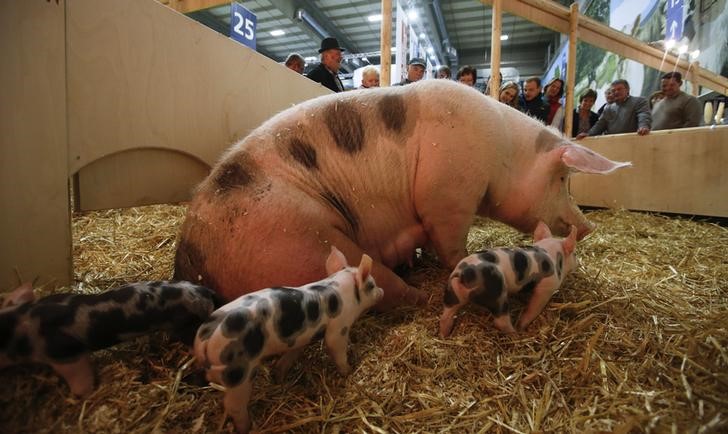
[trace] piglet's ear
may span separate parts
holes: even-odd
[[[577,231],[576,227],[572,225],[570,233],[568,237],[563,240],[563,246],[564,254],[567,256],[571,255],[574,251],[576,246],[577,240]]]
[[[367,254],[363,254],[358,270],[359,271],[358,276],[360,280],[360,285],[367,279],[371,272],[372,264],[372,259]]]
[[[331,247],[331,251],[326,261],[326,266],[325,264],[327,274],[330,275],[342,269],[346,268],[347,264],[346,259],[342,252],[332,245]]]
[[[5,296],[2,303],[2,307],[14,306],[30,302],[34,302],[35,298],[33,290],[33,284],[30,282],[25,282],[18,287],[10,293]]]
[[[562,152],[561,159],[566,166],[576,171],[595,174],[607,174],[623,167],[631,166],[631,162],[617,162],[610,160],[603,156],[585,147],[575,144],[571,144],[561,147]]]
[[[534,242],[540,241],[544,239],[552,237],[552,234],[548,226],[543,222],[539,221],[534,232]]]

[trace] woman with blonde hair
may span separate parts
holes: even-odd
[[[499,96],[499,101],[516,109],[518,109],[519,102],[519,98],[520,90],[518,84],[512,81],[508,81],[503,84],[500,89]]]

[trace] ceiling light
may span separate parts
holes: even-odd
[[[671,49],[675,46],[676,42],[674,39],[670,39],[666,41],[665,40],[665,45],[666,49],[670,50]]]
[[[686,45],[681,45],[678,50],[679,54],[683,54],[688,51],[688,46]]]
[[[306,63],[312,63],[317,61],[318,59],[318,58],[314,56],[309,56],[311,57],[307,57],[304,59]]]
[[[421,39],[425,39],[426,38],[426,34],[423,32],[422,31],[419,35],[419,36]]]
[[[509,35],[507,34],[503,34],[500,36],[500,40],[503,41],[505,41],[509,39]]]
[[[415,10],[410,10],[407,15],[410,20],[415,21],[418,19],[418,12]]]
[[[434,48],[430,46],[429,48],[428,46],[427,52],[430,54],[434,54]]]
[[[285,33],[283,30],[277,29],[276,30],[270,31],[271,36],[273,36],[275,37],[284,35]]]
[[[377,22],[382,20],[382,15],[380,14],[375,14],[373,15],[369,15],[367,19],[368,19],[369,22]]]
[[[690,53],[691,60],[692,59],[696,59],[700,55],[700,51],[701,50],[697,49]]]

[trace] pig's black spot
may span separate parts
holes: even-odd
[[[93,350],[105,348],[120,342],[120,339],[118,335],[119,331],[123,331],[128,326],[126,317],[121,309],[116,308],[105,311],[93,312],[89,312],[88,339],[88,347]]]
[[[10,344],[8,348],[8,353],[11,358],[26,358],[30,356],[33,349],[29,338],[26,334],[21,334],[11,340]]]
[[[396,95],[385,95],[380,101],[378,105],[378,109],[380,117],[386,128],[394,132],[400,132],[403,128],[406,122],[407,112],[403,97]]]
[[[256,323],[248,330],[243,339],[243,345],[247,354],[251,358],[256,357],[261,351],[264,345],[265,341],[265,337],[263,333],[262,326],[260,323]]]
[[[342,328],[340,334],[341,332],[341,336],[345,336],[347,335],[349,331],[349,327],[347,326],[346,326]]]
[[[62,304],[49,303],[45,304],[36,304],[29,312],[30,317],[39,319],[40,333],[44,334],[59,328],[71,325],[74,323],[76,312],[76,308]]]
[[[318,300],[308,300],[306,303],[306,316],[309,322],[313,323],[319,321],[320,312],[320,308]]]
[[[222,331],[224,336],[228,337],[232,337],[236,336],[242,332],[245,327],[248,319],[244,312],[239,311],[235,311],[228,314],[222,324]]]
[[[345,221],[349,232],[354,235],[358,232],[359,226],[358,217],[343,199],[330,191],[326,190],[320,196],[339,213]]]
[[[463,285],[470,288],[474,286],[477,282],[477,275],[474,267],[469,264],[469,265],[461,270],[460,280]]]
[[[351,102],[344,100],[338,100],[328,105],[324,111],[324,119],[326,119],[327,126],[338,148],[347,153],[354,154],[362,150],[365,138],[364,129],[360,113],[356,109]]]
[[[561,252],[557,252],[557,264],[556,268],[557,276],[559,280],[562,278],[563,262],[563,256]]]
[[[501,311],[502,307],[501,296],[504,290],[504,284],[502,274],[495,265],[491,265],[480,268],[483,285],[484,286],[470,293],[470,300],[474,303],[487,308],[494,314]]]
[[[167,286],[169,285],[161,287],[161,295],[162,299],[170,301],[177,300],[183,296],[183,292],[181,288],[173,286]]]
[[[309,144],[299,139],[293,138],[289,144],[288,150],[293,159],[308,169],[318,169],[317,154],[316,150]]]
[[[254,179],[250,162],[246,158],[241,162],[237,161],[227,162],[218,167],[216,171],[213,174],[213,181],[218,192],[224,193],[236,188],[243,187],[249,185]]]
[[[330,317],[334,317],[338,315],[340,308],[340,301],[339,297],[337,293],[333,293],[329,295],[327,302],[328,304],[328,312]]]
[[[542,258],[541,262],[541,266],[540,268],[542,273],[548,275],[550,275],[553,271],[551,267],[551,262],[550,260],[546,258]]]
[[[83,304],[94,305],[105,302],[110,302],[123,304],[131,300],[136,295],[137,291],[134,286],[125,286],[114,289],[89,297],[80,298],[83,302]]]
[[[18,321],[18,317],[14,311],[12,311],[4,314],[0,314],[0,351],[7,347],[13,335],[16,326]]]
[[[477,252],[477,256],[480,261],[493,263],[496,264],[498,263],[498,256],[493,251],[489,250],[485,251]]]
[[[167,283],[164,281],[152,281],[148,283],[148,286],[152,288],[158,288],[164,284],[165,283]]]
[[[205,341],[209,339],[212,335],[213,334],[215,329],[216,329],[216,324],[206,323],[199,328],[197,332],[197,338],[203,341]]]
[[[242,343],[237,341],[232,341],[228,343],[220,354],[220,359],[224,364],[228,365],[234,362],[239,361],[243,358],[245,351]]]
[[[303,292],[290,288],[281,288],[272,295],[277,299],[280,312],[276,325],[280,337],[284,339],[291,336],[302,329],[306,316],[303,307]]]
[[[444,298],[443,302],[446,307],[449,307],[454,306],[460,303],[460,302],[450,284],[448,284],[444,292]]]
[[[150,293],[146,292],[141,292],[139,298],[135,306],[138,311],[143,311],[147,310],[148,306],[149,305],[153,303],[154,299],[154,298]]]
[[[316,284],[308,287],[308,289],[315,291],[319,291],[320,292],[325,291],[330,288],[329,287],[324,285]]]
[[[519,249],[514,251],[512,258],[513,266],[517,278],[517,282],[522,282],[526,276],[526,272],[528,271],[529,267],[529,256],[523,251]]]
[[[83,342],[76,337],[59,331],[54,332],[51,336],[47,336],[46,345],[46,353],[48,357],[55,361],[70,361],[85,353],[87,349]]]
[[[245,369],[239,365],[234,367],[228,367],[223,371],[222,378],[223,382],[226,387],[233,387],[239,385],[245,377]]]
[[[58,294],[53,294],[42,298],[34,303],[29,305],[33,306],[37,306],[41,304],[61,304],[68,303],[70,299],[74,298],[75,295],[70,293],[56,293]]]

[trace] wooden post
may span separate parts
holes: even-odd
[[[690,76],[685,78],[690,80],[692,85],[691,94],[694,96],[698,96],[699,92],[699,84],[700,76],[699,72],[700,68],[699,61],[695,60],[690,68]]]
[[[501,39],[500,41],[501,34],[502,2],[501,0],[493,0],[492,22],[491,43],[491,59],[490,96],[496,99],[499,99],[500,81],[500,77]],[[489,85],[486,82],[486,87]]]
[[[381,13],[382,17],[380,35],[380,45],[381,49],[380,66],[380,86],[383,87],[389,86],[391,81],[391,45],[392,23],[392,4],[391,0],[382,0],[381,5]]]
[[[579,10],[578,3],[575,2],[570,5],[569,30],[569,42],[567,66],[567,73],[565,81],[565,96],[564,133],[566,137],[572,137],[573,121],[573,115],[575,99],[574,90],[575,86],[576,68],[577,32],[578,32]]]

